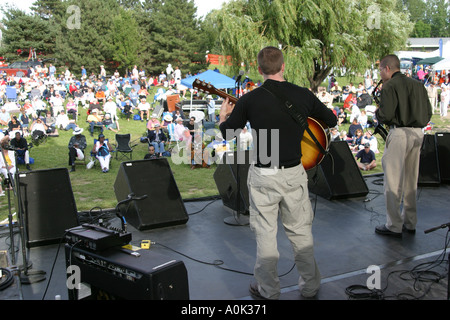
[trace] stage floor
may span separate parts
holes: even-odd
[[[445,246],[448,229],[444,228],[428,233],[424,231],[450,222],[450,187],[447,183],[436,187],[420,187],[418,194],[418,222],[416,235],[404,234],[402,240],[375,234],[374,230],[376,226],[385,222],[384,197],[382,193],[383,174],[364,177],[370,193],[365,197],[330,201],[312,194],[310,195],[315,213],[313,228],[315,243],[315,254],[322,277],[322,285],[316,300],[336,300],[363,299],[368,291],[358,289],[368,283],[377,283],[372,276],[380,275],[381,283],[378,297],[392,300],[401,299],[447,300],[448,264],[448,251]],[[225,207],[219,198],[183,202],[190,217],[186,224],[143,231],[136,230],[132,225],[127,227],[132,233],[131,245],[139,247],[142,240],[152,240],[149,251],[161,254],[169,260],[182,261],[186,267],[190,300],[253,300],[248,291],[249,285],[253,280],[252,275],[256,252],[254,236],[248,225],[235,226],[224,222],[235,214]],[[57,295],[63,300],[69,299],[66,283],[67,278],[64,245],[53,244],[29,249],[30,271],[46,271],[46,280],[31,284],[21,283],[16,276],[12,285],[0,292],[0,300],[54,300]],[[294,264],[291,248],[282,228],[278,228],[278,243],[280,255],[278,269],[282,290],[280,300],[303,300],[298,288],[298,274]],[[7,251],[11,247],[7,227],[2,227],[0,250]],[[15,248],[17,264],[22,263],[20,244],[16,235]],[[424,281],[431,277],[443,277],[437,282]],[[113,217],[110,223],[120,226],[120,221]],[[372,266],[379,269],[378,274],[367,269]],[[137,256],[135,264],[140,264]],[[241,215],[245,223],[245,215]]]

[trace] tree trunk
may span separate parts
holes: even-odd
[[[310,84],[310,88],[314,94],[318,92],[318,89],[322,83],[330,73],[331,72],[331,68],[328,68],[328,67],[324,69],[318,69],[314,74],[312,77],[308,77],[308,79]]]

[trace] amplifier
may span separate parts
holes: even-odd
[[[110,248],[99,253],[75,246],[66,243],[65,247],[66,259],[66,267],[73,266],[79,267],[79,273],[77,278],[84,286],[80,288],[75,285],[68,287],[68,295],[70,300],[101,300],[105,299],[124,300],[189,300],[189,295],[187,271],[183,262],[169,258],[156,252],[148,250],[139,250],[139,254],[131,254],[135,252],[118,247]],[[84,293],[82,288],[90,288],[89,294]]]
[[[98,251],[104,250],[116,246],[122,246],[127,244],[131,241],[132,237],[131,233],[119,230],[120,229],[113,229],[91,224],[82,224],[81,226],[66,230],[66,235],[65,237],[66,243],[79,247],[83,247],[91,250]]]

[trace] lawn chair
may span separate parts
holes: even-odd
[[[132,134],[116,134],[116,139],[117,145],[115,150],[116,154],[116,160],[120,160],[125,158],[131,160],[132,160],[132,156],[133,150],[137,145],[138,144],[130,145],[131,135]]]
[[[17,100],[17,89],[13,86],[7,86],[6,89],[6,93],[7,101],[12,101],[16,102]]]

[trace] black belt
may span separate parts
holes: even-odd
[[[273,166],[270,164],[265,164],[257,163],[253,166],[260,168],[269,168],[276,167],[284,169],[291,168],[297,166],[302,162],[299,161],[291,164],[277,166]]]

